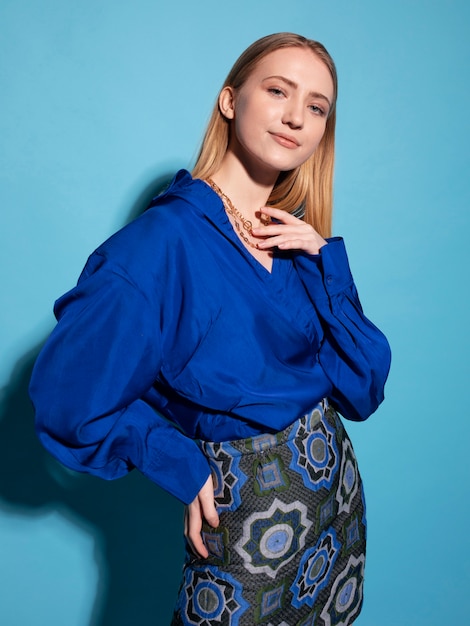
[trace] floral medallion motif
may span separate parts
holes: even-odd
[[[343,554],[346,555],[353,551],[359,542],[365,540],[365,528],[357,514],[354,514],[346,520],[342,528],[343,538]]]
[[[202,568],[188,568],[185,572],[185,583],[181,593],[183,606],[180,606],[181,616],[185,626],[193,625],[202,626],[211,626],[215,623],[229,623],[233,626],[238,626],[240,617],[249,606],[242,596],[242,585],[230,575],[210,566]]]
[[[338,468],[338,451],[335,439],[335,432],[333,428],[327,421],[322,419],[323,415],[320,409],[316,408],[311,414],[306,423],[300,422],[297,433],[295,438],[287,443],[292,452],[292,459],[290,468],[299,473],[306,487],[317,490],[323,487],[330,489]]]
[[[343,443],[343,453],[341,463],[339,484],[336,494],[336,499],[339,505],[338,510],[338,515],[342,512],[349,513],[353,499],[357,492],[359,483],[359,477],[357,463],[350,441],[347,438]]]
[[[242,558],[246,569],[252,573],[264,573],[273,578],[281,567],[289,562],[299,550],[304,547],[306,534],[313,523],[308,519],[306,506],[299,502],[285,504],[276,498],[268,511],[252,513],[245,521],[243,527],[243,534],[239,541],[235,544],[235,548]]]
[[[228,565],[230,561],[229,540],[229,532],[227,528],[223,526],[213,528],[206,523],[204,523],[202,533],[201,533],[203,541],[209,553],[209,558],[211,563],[224,566]]]
[[[214,494],[217,505],[218,514],[224,511],[234,511],[241,503],[240,490],[247,479],[246,475],[242,471],[239,466],[241,455],[228,443],[210,443],[204,442],[203,448],[208,458],[211,470],[214,486]]]
[[[352,624],[362,605],[362,599],[365,555],[361,555],[358,559],[351,555],[345,568],[336,579],[332,587],[330,597],[321,614],[326,626],[348,626]]]
[[[273,491],[280,492],[287,490],[290,484],[290,481],[285,471],[283,462],[279,455],[271,454],[261,460],[258,459],[253,463],[254,487],[255,494],[260,496],[267,495]]]
[[[257,606],[255,612],[255,622],[264,622],[268,616],[271,616],[282,608],[285,604],[285,594],[287,582],[284,580],[274,586],[263,587],[257,594]]]
[[[332,528],[327,532],[323,532],[314,548],[306,550],[300,562],[296,579],[290,588],[293,594],[292,604],[298,609],[305,604],[312,607],[315,602],[320,591],[326,586],[329,581],[331,572],[338,555],[341,545],[337,538],[335,530]]]

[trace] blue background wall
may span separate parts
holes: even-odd
[[[470,3],[459,1],[350,1],[264,0],[226,4],[214,1],[163,3],[139,0],[130,3],[110,1],[3,0],[0,6],[0,207],[0,264],[2,295],[0,334],[1,421],[0,434],[0,623],[6,626],[162,626],[168,623],[180,571],[180,505],[136,473],[113,484],[69,473],[57,465],[36,443],[26,388],[33,358],[53,325],[51,307],[55,298],[73,285],[87,256],[101,241],[143,209],[163,178],[180,167],[190,166],[217,90],[235,57],[256,38],[280,30],[293,30],[323,41],[337,60],[340,82],[335,232],[347,238],[350,260],[367,313],[389,335],[395,358],[384,404],[368,423],[349,426],[366,484],[370,537],[365,608],[357,623],[363,626],[438,626],[468,623],[469,548],[467,531],[470,427],[465,391],[468,385],[469,207],[468,157],[470,108],[468,83]]]

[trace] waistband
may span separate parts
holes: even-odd
[[[285,429],[276,433],[266,433],[246,438],[224,442],[215,442],[201,441],[200,444],[205,455],[210,458],[219,458],[221,451],[230,451],[231,456],[239,456],[247,454],[265,453],[294,439],[300,427],[303,426],[305,430],[309,431],[313,429],[315,425],[324,419],[327,413],[331,411],[335,413],[326,398],[321,401],[306,414],[296,420]]]

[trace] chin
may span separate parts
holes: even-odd
[[[305,162],[311,155],[306,155],[301,157],[296,158],[292,158],[287,159],[281,157],[277,159],[270,160],[270,164],[272,167],[280,172],[286,172],[291,171],[297,168]]]
[[[289,172],[296,169],[297,168],[305,161],[303,159],[302,161],[298,161],[286,163],[284,162],[279,162],[275,164],[273,164],[273,169],[279,172]]]

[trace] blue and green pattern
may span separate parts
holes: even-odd
[[[350,557],[344,570],[334,580],[329,598],[321,614],[325,626],[341,626],[352,623],[359,613],[362,604],[363,594],[363,584],[365,555],[363,554],[356,558],[353,556]]]
[[[366,523],[362,485],[352,445],[336,412],[324,402],[284,431],[226,443],[203,443],[202,447],[210,463],[216,488],[215,498],[220,518],[219,528],[214,529],[204,523],[202,536],[210,555],[207,560],[196,557],[187,544],[187,559],[172,626],[350,626],[361,612],[365,557]]]
[[[307,507],[298,501],[287,505],[276,498],[269,509],[263,512],[255,512],[246,519],[244,523],[241,537],[234,547],[243,560],[244,566],[252,574],[264,573],[273,579],[279,570],[286,565],[305,546],[305,537],[312,523],[307,517]]]
[[[307,550],[302,557],[298,570],[297,576],[291,587],[293,595],[292,604],[298,608],[306,604],[312,607],[321,590],[327,585],[330,578],[331,571],[336,561],[341,544],[337,541],[335,529],[332,528],[327,532],[322,533],[317,543],[314,547]]]

